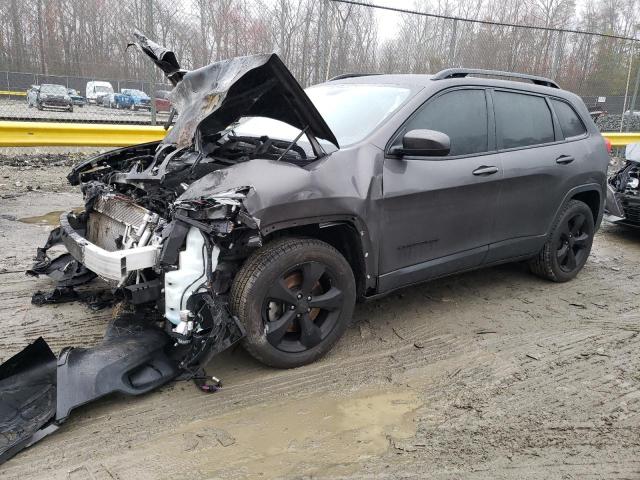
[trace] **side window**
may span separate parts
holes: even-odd
[[[568,138],[582,135],[586,133],[586,128],[576,113],[570,105],[560,100],[550,99],[558,119],[562,131],[565,138]]]
[[[554,141],[554,134],[552,116],[548,106],[544,98],[538,96],[500,91],[494,91],[494,104],[498,133],[498,137],[502,136],[502,148],[514,148],[542,144]]]
[[[484,90],[468,89],[470,90],[458,90],[443,94],[421,107],[405,127],[404,132],[416,129],[428,129],[445,133],[450,137],[451,147],[449,156],[484,152],[488,150],[488,128],[486,98]]]

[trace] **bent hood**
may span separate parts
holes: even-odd
[[[197,130],[214,133],[222,130],[241,118],[253,116],[266,117],[284,122],[301,130],[306,129],[309,134],[328,141],[339,147],[336,137],[295,78],[276,54],[265,54],[231,58],[188,72],[181,70],[174,53],[136,33],[136,45],[160,67],[175,86],[169,97],[179,114],[178,119],[163,141],[182,147],[191,145]]]

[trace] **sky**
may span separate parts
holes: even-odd
[[[378,9],[375,9],[378,26],[379,40],[382,41],[393,38],[397,27],[400,23],[401,13]],[[378,5],[410,10],[416,10],[415,5],[422,3],[428,3],[427,0],[373,0],[371,3]],[[575,0],[576,11],[580,12],[586,0]],[[498,2],[501,0],[493,0]]]
[[[393,37],[397,27],[400,23],[401,14],[395,12],[378,9],[375,9],[378,26],[379,41],[384,41]],[[415,10],[415,0],[375,0],[372,2],[378,5],[410,10]]]

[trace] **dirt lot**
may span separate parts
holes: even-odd
[[[532,277],[524,265],[509,265],[470,273],[408,289],[357,308],[353,325],[329,356],[310,366],[288,371],[273,370],[255,363],[239,348],[224,354],[211,364],[208,372],[224,379],[224,390],[209,396],[201,393],[190,383],[176,383],[141,398],[112,397],[81,409],[56,433],[0,467],[0,479],[136,479],[336,478],[535,479],[640,478],[640,270],[640,232],[605,224],[597,236],[591,258],[578,279],[560,286]],[[5,359],[42,334],[56,350],[66,345],[87,346],[99,341],[111,312],[92,312],[83,304],[37,307],[29,303],[32,292],[53,287],[48,281],[24,276],[36,246],[43,244],[50,227],[19,220],[82,205],[79,193],[65,186],[62,178],[68,168],[62,164],[50,168],[0,161],[0,310],[2,317],[0,356]]]

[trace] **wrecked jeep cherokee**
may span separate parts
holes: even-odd
[[[546,78],[493,71],[450,69],[431,75],[344,75],[304,91],[275,54],[228,59],[190,72],[181,69],[173,53],[138,34],[135,43],[162,69],[173,84],[172,101],[180,116],[162,141],[113,150],[75,166],[68,177],[72,185],[82,185],[85,211],[65,213],[38,255],[32,274],[49,274],[61,287],[70,288],[98,276],[107,281],[122,301],[102,345],[88,349],[70,348],[56,358],[41,338],[0,368],[0,424],[7,440],[0,455],[5,458],[57,428],[73,408],[114,391],[139,395],[177,377],[202,379],[202,366],[214,355],[240,339],[249,354],[274,367],[296,367],[313,361],[328,351],[346,330],[357,299],[372,298],[411,284],[498,263],[528,260],[534,273],[559,283],[572,279],[585,264],[602,215],[608,157],[604,142],[581,100]],[[69,252],[52,261],[46,250],[61,242]],[[520,78],[520,82],[495,77]]]

